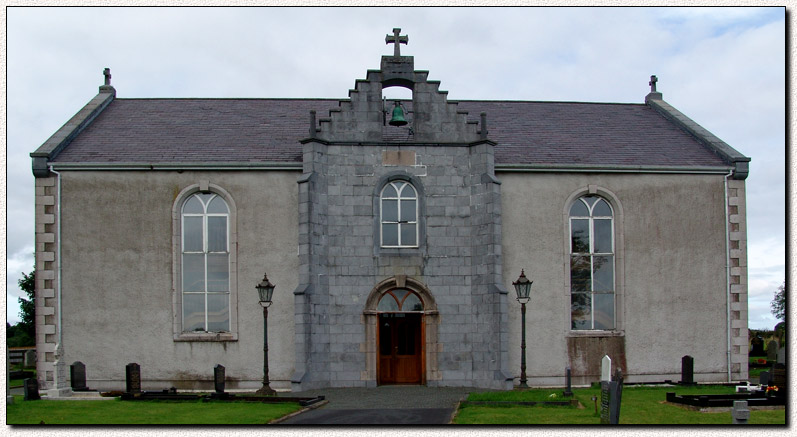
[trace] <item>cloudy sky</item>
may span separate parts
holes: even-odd
[[[383,39],[396,26],[409,36],[409,46],[402,46],[402,53],[415,56],[416,68],[430,71],[430,79],[439,80],[451,99],[494,99],[641,103],[649,91],[648,78],[655,73],[664,99],[753,160],[747,181],[749,292],[749,327],[772,328],[776,322],[768,309],[774,292],[785,278],[785,138],[786,88],[785,9],[779,8],[330,8],[7,8],[7,255],[7,318],[12,324],[19,320],[17,280],[34,266],[34,184],[29,155],[96,94],[105,67],[110,67],[118,97],[317,97],[344,98],[356,79],[365,77],[366,70],[378,68],[381,55],[393,53]]]

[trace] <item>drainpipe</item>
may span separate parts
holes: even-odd
[[[731,311],[731,300],[730,296],[731,292],[730,240],[729,217],[728,190],[728,178],[733,175],[733,170],[730,170],[728,174],[724,176],[724,196],[725,214],[726,258],[726,314],[728,327],[727,328],[727,374],[728,382],[732,382],[731,359],[731,334],[732,330]]]
[[[56,255],[57,259],[56,263],[57,279],[56,285],[57,305],[57,341],[55,349],[57,354],[62,342],[62,326],[61,289],[62,275],[61,268],[62,264],[61,259],[61,214],[60,210],[61,204],[61,174],[53,169],[53,165],[49,165],[49,171],[57,175],[57,191],[56,214]]]

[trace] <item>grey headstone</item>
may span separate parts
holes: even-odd
[[[620,407],[622,390],[622,381],[601,381],[601,396],[600,400],[601,404],[601,409],[600,414],[601,420],[600,424],[609,424],[614,425],[619,424]]]
[[[36,351],[34,350],[29,350],[25,352],[23,364],[24,368],[31,368],[36,367]]]
[[[126,393],[141,393],[141,383],[140,366],[136,363],[131,363],[126,366]]]
[[[770,362],[775,362],[777,359],[778,347],[779,349],[778,344],[775,340],[771,340],[767,345],[767,361]]]
[[[611,358],[607,355],[605,355],[602,360],[601,365],[601,381],[611,381]]]
[[[571,369],[568,365],[568,367],[566,367],[566,388],[564,392],[563,391],[563,396],[568,397],[573,396],[572,388],[571,381],[572,383],[571,376]]]
[[[24,386],[24,400],[28,401],[29,400],[38,400],[40,399],[38,382],[36,378],[27,378],[23,380]]]
[[[766,371],[762,371],[759,376],[759,384],[762,385],[769,385],[770,381],[770,372]]]
[[[734,401],[733,404],[732,414],[733,424],[747,424],[750,416],[750,412],[747,401]]]
[[[689,385],[694,384],[694,361],[693,357],[687,355],[682,357],[682,375],[681,379],[680,384]]]
[[[777,363],[780,364],[786,364],[786,348],[784,347],[780,347],[778,351],[777,358]]]
[[[84,364],[79,361],[75,361],[70,367],[70,376],[71,386],[72,390],[77,391],[84,391],[88,389],[86,385],[86,368]]]
[[[225,387],[225,366],[218,364],[214,368],[214,381],[215,389],[216,393],[224,393]]]

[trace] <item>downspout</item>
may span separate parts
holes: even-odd
[[[726,271],[726,306],[727,328],[726,332],[727,336],[727,348],[726,352],[727,360],[727,374],[728,382],[732,382],[731,359],[731,334],[732,330],[731,311],[731,282],[730,249],[730,241],[728,191],[728,178],[733,175],[733,168],[728,174],[724,176],[724,208],[725,217]],[[59,189],[60,187],[60,178],[59,180]]]
[[[55,349],[58,354],[62,341],[62,304],[61,289],[62,278],[61,245],[61,174],[53,169],[52,164],[49,164],[49,171],[57,175],[57,190],[56,215],[56,263],[57,279],[56,284],[57,306],[57,341]]]

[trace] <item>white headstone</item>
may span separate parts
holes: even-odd
[[[601,367],[601,381],[611,381],[611,358],[607,355],[605,355],[602,360]]]

